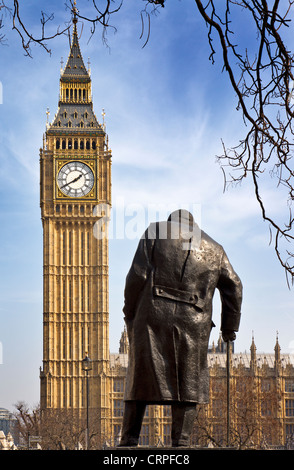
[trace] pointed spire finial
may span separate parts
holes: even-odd
[[[77,21],[77,16],[78,10],[76,6],[76,0],[74,0],[74,6],[72,10],[73,14],[74,14],[73,23],[76,24],[78,20]]]
[[[49,121],[50,111],[48,107],[47,106],[46,114],[47,118],[46,116],[46,128],[50,127],[49,126]]]
[[[102,125],[104,131],[105,129],[105,111],[103,107],[102,111],[101,115],[102,113],[103,123],[103,127]]]

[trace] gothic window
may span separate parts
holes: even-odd
[[[119,438],[121,430],[121,425],[119,424],[114,424],[113,427],[113,434],[116,441]]]
[[[87,120],[88,116],[87,110],[84,114],[84,116]]]
[[[89,311],[90,297],[90,282],[88,279],[87,284],[87,304],[86,308],[88,312]]]
[[[81,392],[81,404],[84,408],[85,404],[85,392],[84,381],[82,381]]]
[[[64,278],[63,283],[62,295],[63,301],[63,311],[66,311],[66,281]]]
[[[90,327],[88,327],[87,332],[87,350],[89,354],[90,352]]]
[[[81,310],[83,313],[84,309],[84,282],[82,279],[81,284]]]
[[[83,355],[85,351],[84,348],[84,328],[85,327],[81,326],[81,347],[82,353]]]
[[[143,423],[141,430],[139,441],[139,444],[142,445],[149,445],[149,425],[144,425]]]
[[[270,380],[264,379],[261,382],[261,388],[262,392],[269,392],[271,388],[271,384]]]
[[[292,424],[286,424],[286,437],[293,437],[294,433],[294,424],[290,423]]]
[[[285,402],[285,407],[286,417],[293,417],[294,415],[294,400],[292,399],[286,399]]]
[[[69,328],[69,336],[68,334],[69,338],[69,357],[72,358],[72,332],[73,330],[71,325]]]
[[[77,111],[75,111],[74,114],[74,118],[77,119],[78,115]]]
[[[56,213],[60,213],[60,206],[58,203],[56,206]]]
[[[67,326],[63,325],[62,330],[63,336],[62,340],[63,350],[63,358],[66,359],[66,327]]]
[[[171,428],[170,424],[164,424],[163,435],[163,440],[165,445],[170,445],[171,443]]]
[[[84,126],[84,122],[82,120],[80,123],[80,127],[83,128]]]
[[[263,398],[261,402],[261,416],[271,416],[272,410],[272,404],[271,400],[267,400]]]
[[[79,89],[79,101],[81,101],[81,89]]]
[[[76,138],[74,141],[74,149],[77,150],[78,148],[78,141]]]
[[[63,238],[62,243],[63,247],[62,245],[63,251],[63,265],[67,264],[66,263],[66,233],[67,232],[63,231],[62,238]]]
[[[62,149],[66,149],[66,141],[64,138],[62,141]]]
[[[89,266],[90,260],[90,235],[88,231],[87,236],[87,263]]]
[[[69,139],[68,142],[68,149],[72,149],[72,139]],[[71,127],[71,122],[69,122],[69,127]]]
[[[86,99],[86,91],[84,88],[83,93],[83,101],[87,100]]]
[[[212,413],[213,417],[221,417],[223,412],[223,404],[221,399],[214,399],[212,402]]]
[[[74,92],[74,97],[76,101],[77,99],[77,89],[75,89]]]
[[[96,148],[96,144],[95,140],[92,140],[92,149],[95,150]]]
[[[85,264],[84,263],[84,234],[82,231],[81,236],[81,265]],[[83,207],[83,205],[81,208],[81,212]]]
[[[90,142],[88,139],[86,142],[86,149],[88,149],[89,151],[90,147]]]
[[[68,126],[68,127],[72,127],[72,123],[69,119]],[[68,148],[73,148],[71,147],[70,147]]]
[[[164,405],[163,408],[163,416],[166,417],[171,416],[171,407],[168,405]]]
[[[58,139],[56,139],[56,149],[59,149],[60,147],[60,140]]]
[[[80,143],[80,149],[82,149],[83,151],[84,147],[84,142],[81,138]]]
[[[114,379],[113,384],[113,392],[122,393],[124,392],[124,380],[122,379]]]
[[[72,282],[70,279],[69,284],[69,300],[68,298],[69,310],[71,313],[72,309]]]
[[[289,379],[291,380],[286,380],[285,383],[285,392],[294,392],[294,379]]]
[[[72,407],[72,385],[70,380],[69,383],[69,407]]]
[[[63,379],[63,407],[66,407],[66,379]]]
[[[67,116],[67,112],[65,110],[63,114],[64,118],[68,117]]]
[[[113,413],[114,417],[116,417],[123,416],[124,402],[123,400],[119,399],[114,399],[113,402],[114,408]]]
[[[73,232],[69,231],[68,238],[68,264],[71,265],[72,263],[72,233]],[[68,206],[69,213],[71,213],[71,206]]]

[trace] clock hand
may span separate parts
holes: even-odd
[[[69,185],[79,180],[83,175],[82,173],[77,177],[75,178],[71,181],[67,183],[61,187],[59,188],[62,189],[64,187]]]

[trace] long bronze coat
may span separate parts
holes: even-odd
[[[157,238],[149,234],[159,229],[160,222],[150,227],[140,241],[131,267],[126,279],[124,312],[128,333],[130,350],[125,395],[125,400],[140,400],[150,403],[157,403],[177,401],[186,401],[196,403],[207,403],[209,395],[209,373],[207,363],[208,343],[212,325],[212,301],[215,288],[219,290],[222,304],[221,323],[221,330],[227,329],[238,331],[240,319],[240,312],[242,297],[242,283],[234,271],[222,247],[201,230],[201,242],[196,249],[182,249],[187,239]],[[170,233],[170,222],[164,222],[167,226],[167,232]]]

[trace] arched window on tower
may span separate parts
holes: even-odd
[[[56,139],[56,149],[60,149],[60,140],[58,139]]]
[[[63,279],[63,287],[62,292],[63,304],[63,308],[62,306],[63,311],[66,311],[66,281],[67,280]]]
[[[62,141],[62,149],[66,149],[66,141],[64,138]]]
[[[74,149],[78,149],[78,141],[76,138],[74,141]]]
[[[72,282],[73,281],[69,280],[69,291],[68,302],[69,310],[71,313],[72,309]]]
[[[92,140],[92,149],[95,150],[96,148],[96,141],[94,140]]]
[[[66,263],[66,233],[67,232],[63,231],[62,238],[62,244],[63,260],[63,265],[67,264]]]
[[[86,149],[89,150],[90,150],[90,140],[87,139],[86,144]]]
[[[84,282],[85,281],[81,280],[81,298],[80,296],[81,302],[81,310],[83,313],[84,309]]]
[[[80,141],[80,149],[83,150],[84,148],[84,142],[82,138]]]
[[[68,142],[68,149],[72,149],[72,139],[69,139]],[[70,121],[69,124],[71,124]],[[71,126],[72,125],[68,126],[71,127]]]

